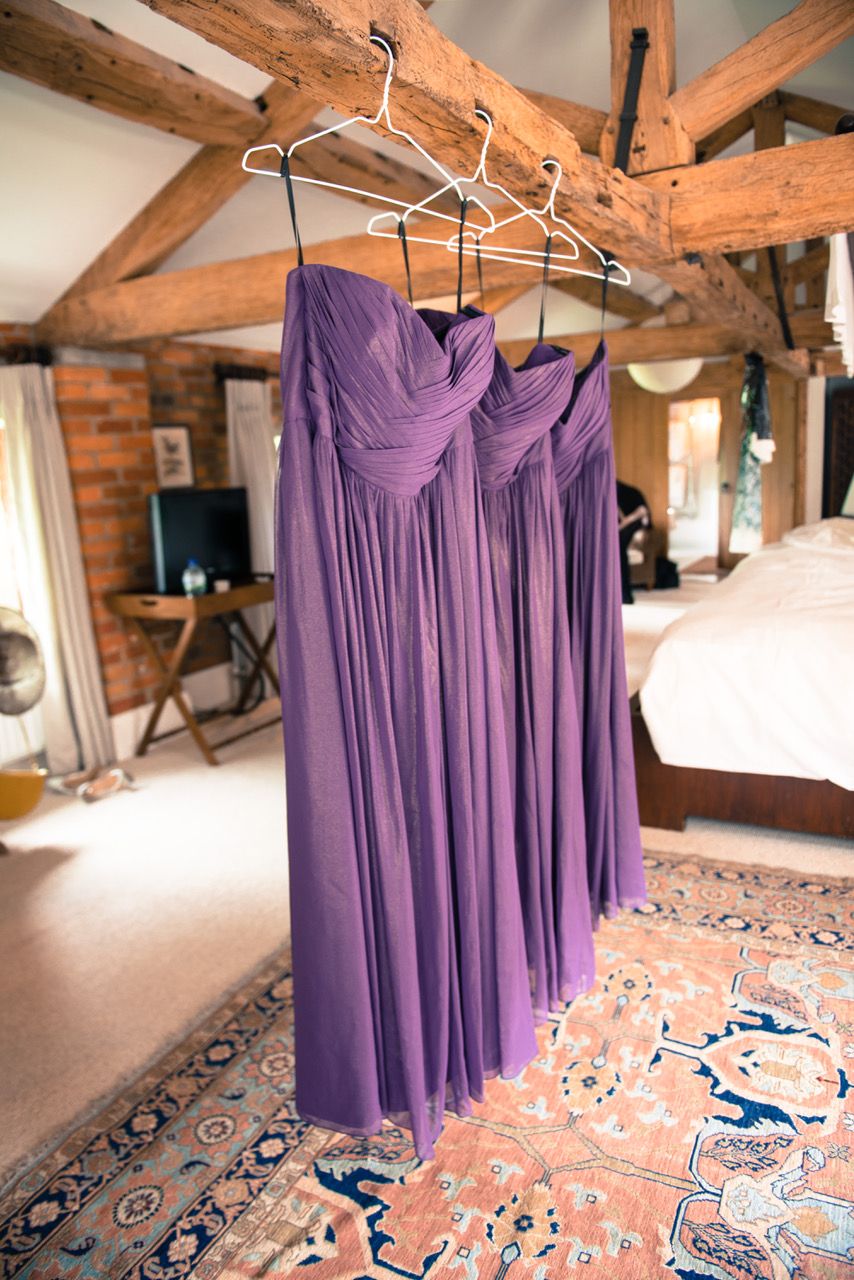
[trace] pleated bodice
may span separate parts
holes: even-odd
[[[342,461],[354,472],[378,487],[402,496],[412,496],[437,475],[443,454],[490,382],[495,354],[493,317],[478,313],[451,327],[438,340],[429,326],[389,288],[369,278],[331,267],[307,265],[290,278],[288,305],[300,308],[304,325],[304,394],[316,431],[333,442]],[[302,380],[289,380],[288,387],[298,396]]]
[[[590,362],[575,378],[571,397],[563,407],[552,432],[552,445],[556,479],[559,491],[563,492],[589,461],[612,448],[610,412],[609,373],[607,351],[604,341],[600,341]]]
[[[540,342],[520,367],[514,369],[498,350],[496,354],[492,378],[471,416],[481,485],[488,490],[498,489],[513,480],[523,467],[543,460],[543,449],[534,447],[546,443],[549,433],[568,402],[574,378],[574,358]]]

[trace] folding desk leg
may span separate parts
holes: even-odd
[[[161,714],[167,700],[171,697],[203,756],[209,765],[215,766],[219,763],[208,744],[181,691],[179,674],[197,626],[197,620],[191,617],[185,621],[168,667],[164,663],[159,652],[138,619],[130,618],[131,622],[156,668],[164,677],[157,693],[147,725],[136,751],[137,756],[145,755],[152,740]]]
[[[278,695],[279,685],[278,676],[269,663],[267,656],[275,635],[275,624],[272,625],[262,646],[259,646],[257,639],[241,613],[237,612],[234,616],[235,620],[249,647],[254,657],[255,661],[244,684],[243,692],[235,708],[235,713],[241,712],[244,706],[253,682],[259,671],[263,670]]]

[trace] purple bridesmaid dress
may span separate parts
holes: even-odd
[[[466,1114],[489,1074],[516,1075],[536,1051],[515,862],[494,612],[470,415],[489,382],[494,364],[493,320],[483,315],[454,325],[440,338],[387,286],[350,272],[311,264],[289,274],[282,359],[283,423],[277,495],[277,619],[286,761],[296,1046],[296,1106],[302,1116],[322,1126],[357,1134],[376,1134],[384,1116],[411,1129],[419,1157],[430,1158],[446,1106]]]
[[[517,862],[535,1017],[540,1021],[593,983],[595,971],[587,874],[580,741],[571,662],[563,528],[549,433],[569,400],[574,374],[574,357],[540,343],[517,370],[498,352],[491,382],[471,416],[491,555],[515,826]]]
[[[607,349],[601,341],[589,365],[576,377],[570,402],[552,432],[553,458],[563,517],[566,546],[567,589],[574,674],[582,742],[588,872],[594,921],[602,914],[613,917],[621,907],[641,906],[646,900],[631,728],[625,669],[615,472],[613,458]]]

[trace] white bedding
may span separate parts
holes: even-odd
[[[782,542],[755,552],[711,592],[707,600],[691,608],[662,632],[641,686],[641,708],[658,755],[668,765],[828,780],[854,791],[854,520],[837,518],[791,531]]]

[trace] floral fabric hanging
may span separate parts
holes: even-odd
[[[743,430],[729,547],[731,554],[749,554],[762,546],[762,493],[761,466],[771,462],[775,448],[771,423],[766,374],[763,358],[757,353],[748,353],[745,358],[746,364],[741,396]]]

